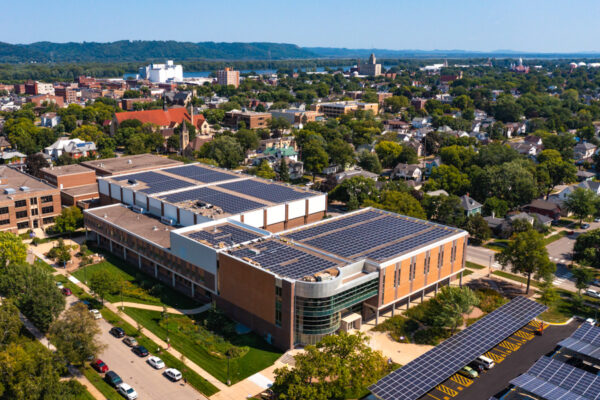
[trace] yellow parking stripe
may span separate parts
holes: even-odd
[[[502,357],[491,352],[488,352],[484,354],[493,360],[497,363],[501,363],[504,359],[504,357]]]
[[[454,397],[459,394],[458,393],[458,392],[444,385],[439,385],[435,388],[438,390],[443,393],[447,394],[453,397]]]
[[[454,374],[450,379],[457,383],[466,387],[470,386],[473,382],[472,380],[459,374]]]
[[[427,395],[434,399],[439,400],[441,400],[437,397],[432,395],[433,394],[427,393]]]
[[[530,333],[525,332],[525,331],[520,330],[516,332],[515,335],[516,336],[520,337],[524,339],[529,340],[533,339],[534,335]]]
[[[509,350],[511,351],[515,351],[519,349],[520,347],[520,346],[509,342],[505,340],[499,344],[499,346]]]

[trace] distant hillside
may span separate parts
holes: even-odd
[[[123,62],[174,59],[178,61],[195,60],[265,60],[298,59],[315,58],[315,54],[307,50],[292,44],[270,43],[226,43],[204,42],[199,43],[168,41],[128,41],[124,40],[110,43],[85,42],[81,43],[62,43],[40,42],[29,44],[11,44],[0,42],[0,63],[59,62]]]

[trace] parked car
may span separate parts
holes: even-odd
[[[132,349],[135,354],[141,357],[145,357],[148,356],[149,352],[148,351],[145,347],[141,345],[136,345],[138,346],[134,346],[133,349]]]
[[[109,333],[112,335],[117,338],[121,338],[125,336],[125,332],[122,328],[118,327],[114,327],[110,329]]]
[[[124,339],[123,340],[124,343],[130,347],[133,347],[137,345],[138,343],[136,339],[130,336],[129,336]]]
[[[468,366],[466,366],[457,372],[460,374],[466,377],[471,378],[476,378],[478,377],[478,373],[475,370]]]
[[[123,382],[120,376],[113,371],[107,371],[104,377],[104,380],[111,386],[116,388],[119,384],[123,383]]]
[[[573,230],[569,230],[568,232],[567,230],[567,235],[573,235],[574,233],[574,231]]]
[[[62,290],[63,288],[64,287],[62,282],[56,282],[56,285],[59,290]]]
[[[474,370],[479,374],[481,374],[485,369],[485,367],[481,364],[476,361],[474,361],[468,364],[468,366]]]
[[[126,383],[122,383],[117,386],[117,391],[124,397],[129,400],[133,400],[137,399],[138,395],[136,391],[129,385]]]
[[[107,365],[100,359],[97,359],[91,363],[92,367],[97,371],[101,373],[104,373],[108,371],[109,369]]]
[[[581,225],[581,229],[586,229],[590,228],[590,224],[586,223],[584,223]]]
[[[182,375],[181,372],[176,369],[172,368],[169,368],[164,371],[164,375],[169,379],[174,382],[176,382],[182,379]]]
[[[600,292],[597,291],[592,289],[587,289],[585,293],[587,295],[591,297],[600,299]]]
[[[600,217],[598,217],[594,219],[594,222],[600,222]]]
[[[61,291],[62,291],[63,295],[68,296],[72,295],[72,293],[71,289],[67,288],[68,287],[63,287]]]
[[[488,370],[494,367],[495,363],[494,362],[491,358],[481,355],[475,361],[476,363],[481,364],[484,368]]]
[[[161,369],[165,367],[165,365],[164,363],[159,357],[155,356],[150,356],[147,361],[149,365],[156,369]]]
[[[96,309],[91,309],[90,312],[91,313],[93,318],[97,320],[97,319],[101,319],[102,317],[101,313]]]
[[[88,309],[91,309],[92,307],[91,303],[89,301],[85,300],[81,300],[80,302],[85,305]]]
[[[591,284],[595,286],[599,286],[600,288],[600,279],[596,279],[592,281]]]

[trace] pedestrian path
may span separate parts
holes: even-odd
[[[208,303],[201,306],[191,309],[178,309],[170,307],[167,307],[167,312],[173,314],[185,315],[189,315],[198,314],[207,311],[212,307],[212,303]],[[125,307],[135,308],[156,311],[163,311],[163,307],[161,306],[130,302],[124,302],[122,303],[118,303],[119,307],[121,304]]]

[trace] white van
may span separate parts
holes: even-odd
[[[487,370],[491,369],[495,365],[493,360],[485,356],[481,355],[474,361],[477,363],[481,365]]]

